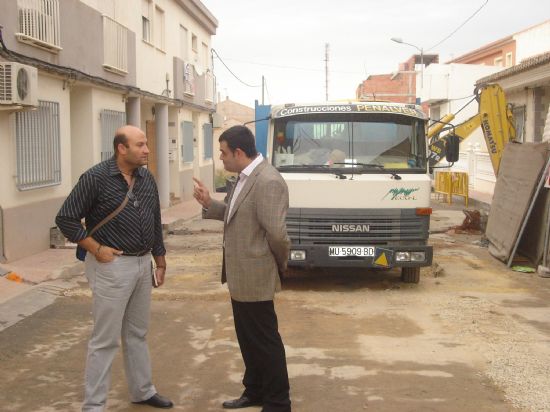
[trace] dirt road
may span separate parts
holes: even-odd
[[[276,300],[281,333],[286,346],[294,412],[346,411],[550,411],[550,313],[548,306],[550,295],[550,279],[508,271],[502,264],[489,257],[486,250],[474,243],[480,236],[436,234],[432,237],[437,265],[423,270],[419,285],[400,283],[398,271],[383,272],[333,271],[288,281]],[[176,404],[175,410],[200,412],[221,410],[221,401],[241,394],[242,364],[234,333],[227,289],[219,284],[221,223],[198,220],[185,224],[167,239],[170,267],[166,287],[155,290],[149,339],[156,385],[161,393],[171,397]],[[68,291],[52,305],[0,333],[0,350],[2,411],[77,411],[81,403],[83,371],[87,339],[90,331],[90,294],[83,279],[80,287]],[[134,411],[150,409],[129,404],[119,355],[113,368],[112,389],[108,405],[108,411]]]

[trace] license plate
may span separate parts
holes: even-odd
[[[375,247],[371,246],[329,246],[328,250],[329,256],[334,257],[344,257],[348,256],[365,257],[375,257]]]

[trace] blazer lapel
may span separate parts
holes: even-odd
[[[234,204],[230,215],[227,216],[227,224],[229,223],[239,207],[250,191],[256,181],[257,177],[266,166],[268,162],[264,159],[260,164],[256,166],[250,176],[247,177],[246,182],[235,200],[235,204]]]

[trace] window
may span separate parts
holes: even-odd
[[[152,39],[151,32],[151,0],[142,0],[142,39],[147,42],[151,43]]]
[[[525,140],[524,134],[525,130],[525,118],[526,106],[522,105],[523,106],[515,106],[512,108],[512,112],[514,119],[515,126],[516,132],[516,141],[520,142],[524,142]]]
[[[368,166],[361,172],[372,172],[383,166],[389,169],[424,169],[426,164],[424,123],[416,119],[387,114],[371,115],[355,115],[317,114],[313,116],[299,116],[275,119],[274,132],[273,164],[278,167],[295,165],[310,166],[315,169],[327,170],[327,167],[344,168],[346,163],[361,163]]]
[[[110,110],[102,110],[100,114],[101,132],[101,161],[107,160],[112,157],[114,153],[113,142],[115,131],[120,127],[126,124],[126,116],[125,112]]]
[[[193,122],[185,121],[181,123],[182,136],[181,155],[182,162],[186,163],[193,162],[194,157],[193,152]]]
[[[501,57],[499,57],[494,59],[494,66],[502,67],[503,65],[503,58]]]
[[[192,34],[192,43],[191,41],[193,56],[193,61],[196,62],[198,61],[198,40],[196,35]]]
[[[506,60],[505,67],[509,67],[513,65],[513,56],[512,52],[510,52],[506,54]]]
[[[155,37],[154,42],[155,40],[155,46],[161,50],[165,50],[165,15],[163,10],[158,7],[155,7],[155,16],[154,27]]]
[[[184,62],[187,62],[188,56],[188,31],[184,26],[180,25],[180,45],[181,57]]]
[[[19,41],[27,43],[47,50],[56,52],[61,50],[60,43],[60,29],[59,6],[59,0],[18,0],[18,15],[19,31],[15,34]]]
[[[16,112],[16,152],[17,168],[16,187],[22,191],[61,184],[60,148],[60,136],[59,103],[39,100],[37,111]]]
[[[204,147],[204,159],[212,159],[213,153],[213,135],[212,124],[208,123],[203,124]]]

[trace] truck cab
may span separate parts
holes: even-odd
[[[419,280],[420,267],[432,265],[432,247],[428,245],[431,182],[428,172],[426,128],[427,118],[419,106],[384,102],[347,102],[297,105],[293,104],[272,107],[267,132],[267,158],[281,173],[288,185],[290,200],[287,222],[288,233],[291,240],[291,252],[288,264],[290,270],[329,267],[402,268],[402,281],[416,284]]]

